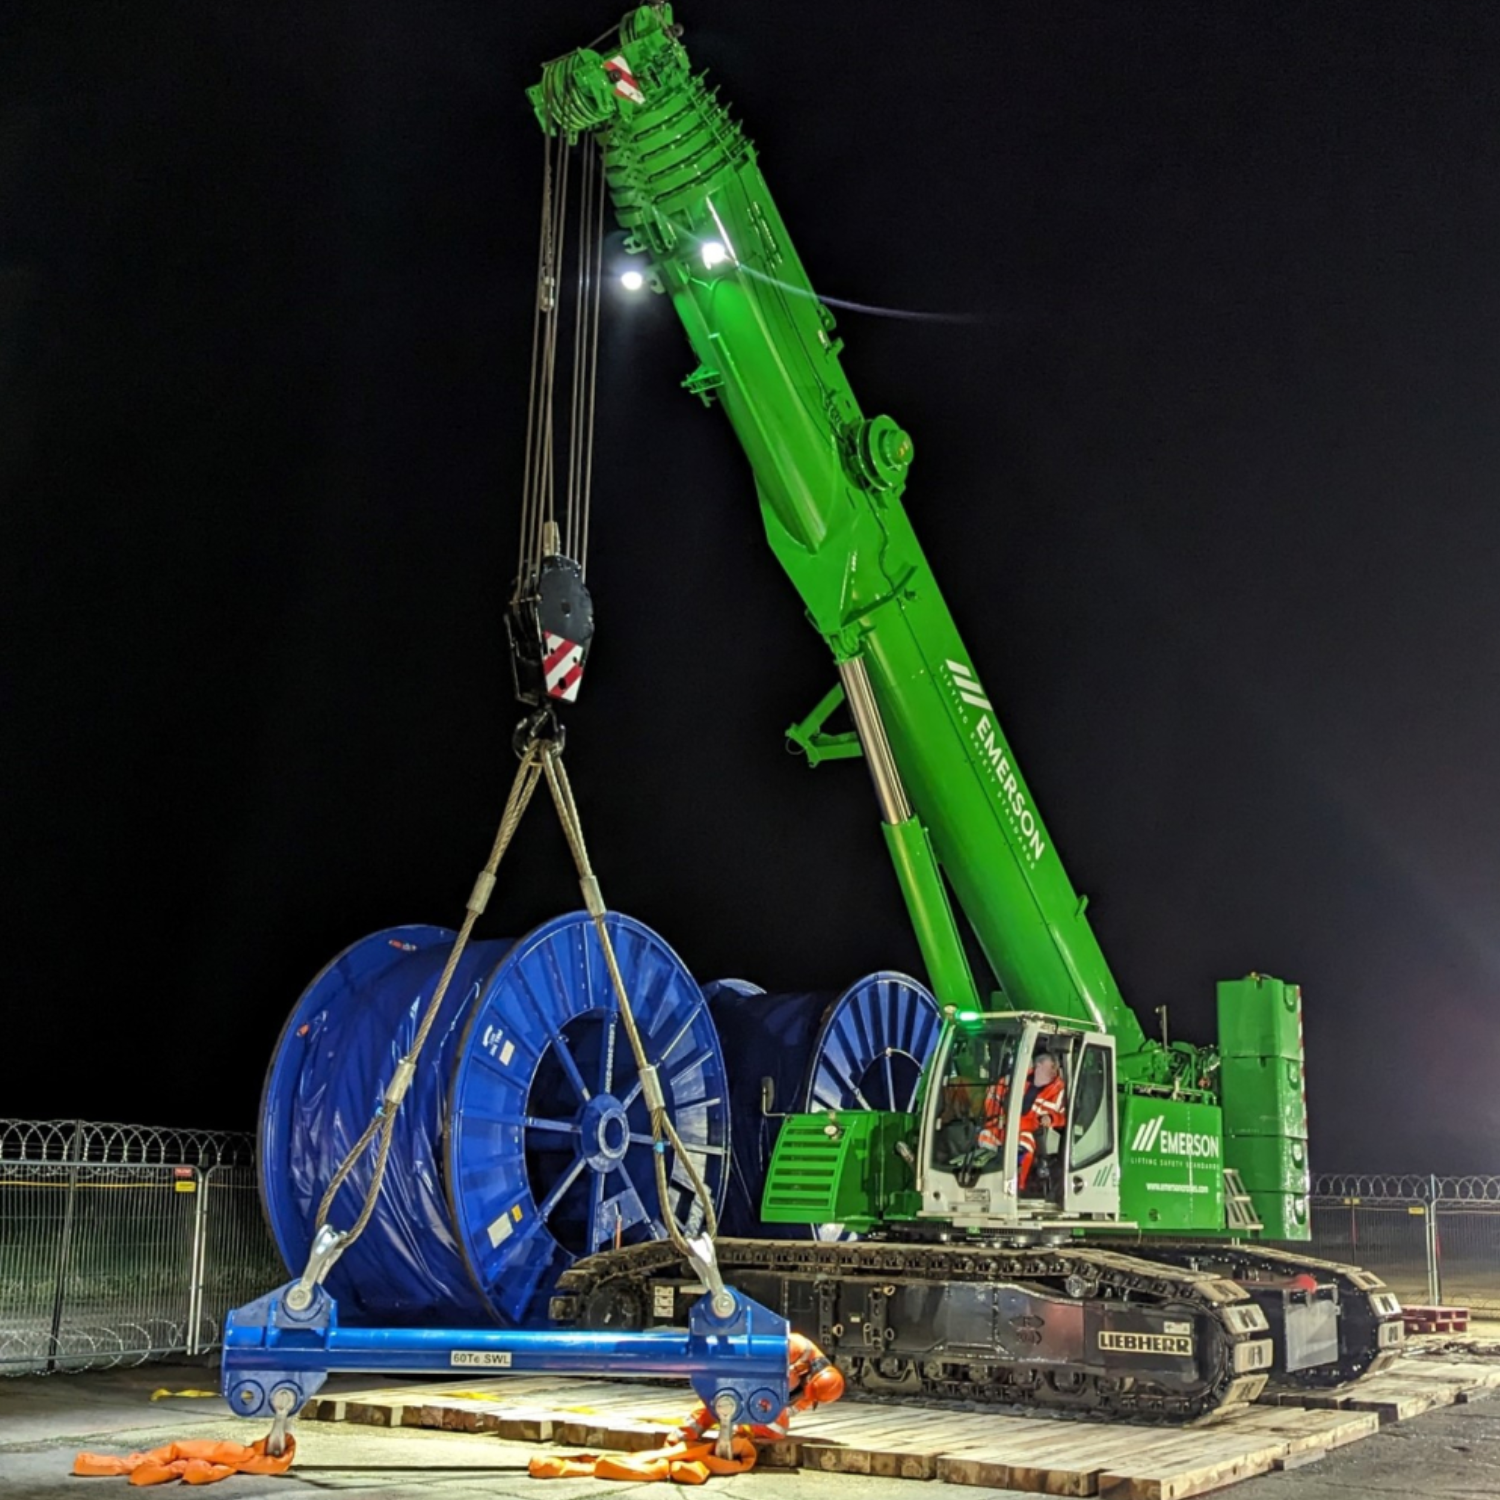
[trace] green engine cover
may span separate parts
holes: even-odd
[[[855,1111],[837,1114],[796,1114],[785,1117],[769,1164],[761,1213],[765,1222],[819,1225],[839,1223],[854,1231],[865,1231],[880,1221],[914,1217],[918,1205],[910,1168],[897,1153],[897,1143],[915,1137],[914,1116],[899,1112]]]

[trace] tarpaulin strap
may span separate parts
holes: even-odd
[[[210,1484],[236,1473],[266,1476],[286,1473],[295,1455],[295,1440],[288,1435],[284,1453],[275,1456],[267,1452],[265,1439],[248,1446],[221,1440],[185,1440],[126,1456],[105,1455],[83,1452],[76,1455],[72,1473],[77,1477],[128,1477],[131,1485],[150,1485],[179,1480],[189,1484]]]
[[[589,1477],[640,1482],[663,1481],[700,1485],[712,1476],[748,1472],[756,1464],[756,1447],[749,1437],[737,1434],[733,1439],[732,1458],[719,1458],[712,1442],[678,1443],[665,1448],[632,1454],[548,1456],[531,1460],[529,1470],[531,1477],[543,1479]]]

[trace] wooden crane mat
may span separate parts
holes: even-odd
[[[1377,1431],[1380,1425],[1500,1387],[1500,1365],[1410,1358],[1391,1371],[1348,1389],[1258,1405],[1191,1427],[1162,1428],[996,1413],[862,1403],[853,1399],[797,1418],[793,1437],[762,1449],[761,1464],[1014,1489],[1046,1495],[1104,1497],[1108,1500],[1182,1500],[1273,1469],[1292,1468]],[[547,1443],[555,1448],[637,1450],[660,1446],[697,1401],[685,1386],[519,1375],[481,1381],[414,1385],[314,1399],[302,1419],[494,1433],[503,1438]]]
[[[1262,1399],[1311,1410],[1361,1411],[1376,1414],[1381,1422],[1404,1420],[1439,1406],[1460,1404],[1500,1388],[1500,1362],[1443,1359],[1416,1354],[1399,1361],[1395,1367],[1356,1384],[1326,1392],[1291,1395],[1284,1393]]]

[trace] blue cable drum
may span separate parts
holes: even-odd
[[[914,1107],[921,1072],[936,1042],[941,1019],[938,1004],[927,988],[906,975],[884,971],[866,977],[840,995],[826,1014],[814,1045],[802,1108],[806,1111],[855,1108],[908,1111]]]
[[[397,1119],[383,1186],[368,1228],[332,1268],[326,1282],[348,1323],[541,1324],[556,1276],[583,1253],[666,1235],[657,1198],[648,1114],[597,934],[586,913],[554,918],[520,940],[470,941],[456,970]],[[410,925],[375,934],[349,947],[312,982],[287,1020],[267,1077],[260,1118],[260,1185],[267,1216],[284,1260],[294,1275],[304,1268],[321,1193],[368,1123],[414,1034],[450,953],[454,934],[443,928]],[[728,1178],[729,1106],[722,1049],[702,992],[670,947],[646,926],[614,912],[606,919],[635,1017],[677,1130],[718,1207]],[[374,1162],[370,1149],[342,1187],[330,1221],[346,1229],[358,1213]],[[692,1234],[703,1214],[682,1165],[674,1163],[668,1193],[678,1220]]]
[[[935,1045],[940,1023],[939,1007],[928,989],[908,976],[882,970],[855,983],[841,994],[805,993],[770,995],[743,980],[715,980],[704,987],[730,1068],[732,1169],[722,1217],[726,1235],[787,1238],[842,1236],[842,1228],[762,1224],[758,1213],[781,1113],[847,1109],[911,1110],[922,1070]],[[774,1083],[773,1118],[762,1110],[762,1080],[767,1077]]]
[[[807,1112],[836,1109],[914,1110],[922,1071],[936,1044],[941,1022],[939,1005],[926,987],[905,975],[881,971],[867,977],[842,994],[826,1014],[812,1051],[803,1108]],[[837,1239],[848,1237],[840,1224],[829,1224],[813,1227],[814,1238]]]
[[[739,979],[709,981],[703,988],[727,1059],[732,1059],[729,1083],[732,1152],[730,1176],[720,1221],[721,1232],[730,1237],[803,1238],[796,1226],[761,1224],[758,1210],[770,1155],[779,1122],[765,1117],[761,1107],[762,1078],[773,1079],[775,1112],[799,1108],[815,1017],[826,1007],[827,995],[803,994],[769,996],[756,985]]]

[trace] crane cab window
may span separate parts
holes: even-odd
[[[941,1064],[940,1098],[932,1148],[933,1166],[946,1170],[962,1169],[974,1175],[1000,1169],[1004,1153],[986,1139],[986,1113],[993,1115],[998,1098],[1015,1070],[1020,1037],[1015,1026],[991,1026],[955,1031],[946,1057]]]
[[[1094,1045],[1083,1048],[1073,1080],[1069,1130],[1069,1153],[1071,1168],[1079,1169],[1092,1165],[1110,1154],[1114,1146],[1113,1113],[1109,1107],[1112,1092],[1111,1055],[1105,1047]]]

